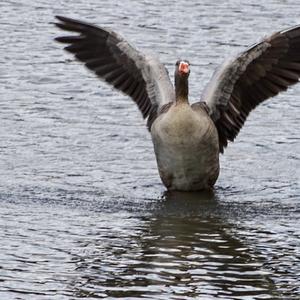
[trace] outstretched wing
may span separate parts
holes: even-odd
[[[55,24],[58,28],[79,34],[76,35],[57,37],[56,41],[66,44],[65,50],[74,54],[77,59],[85,63],[85,66],[97,74],[99,78],[109,83],[117,89],[131,97],[136,103],[144,118],[148,118],[148,126],[149,130],[156,116],[157,109],[168,102],[175,100],[174,90],[166,69],[156,58],[146,56],[132,47],[127,41],[113,31],[86,23],[60,16],[55,16],[60,22]]]
[[[291,85],[295,84],[299,81],[300,73],[300,25],[286,30],[276,33],[258,43],[252,46],[233,59],[226,61],[215,73],[206,88],[202,96],[201,100],[207,103],[210,110],[210,114],[217,128],[219,135],[220,152],[223,152],[228,143],[228,140],[233,141],[239,132],[251,110],[265,100],[278,94],[279,92],[284,91]]]

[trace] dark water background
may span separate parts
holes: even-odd
[[[221,159],[222,169],[214,194],[166,194],[158,176],[150,137],[138,110],[130,100],[99,81],[68,55],[52,39],[61,33],[50,23],[56,14],[69,16],[114,28],[140,49],[156,52],[172,73],[174,63],[179,57],[188,59],[192,65],[190,84],[191,98],[196,100],[217,65],[229,54],[235,53],[269,33],[300,23],[298,1],[215,1],[106,1],[93,0],[81,1],[0,1],[0,213],[0,299],[94,299],[98,298],[157,299],[300,299],[300,155],[300,116],[300,85],[265,103],[253,112],[234,144],[230,145]]]

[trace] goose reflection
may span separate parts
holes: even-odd
[[[271,297],[277,296],[277,291],[267,273],[263,271],[263,263],[256,254],[252,253],[234,234],[234,224],[221,217],[223,208],[219,206],[217,197],[211,192],[191,194],[169,192],[164,195],[163,199],[152,211],[141,216],[118,216],[124,221],[115,223],[112,219],[108,220],[104,226],[103,222],[99,221],[97,230],[83,242],[79,242],[80,247],[86,248],[85,255],[79,255],[78,269],[82,275],[75,283],[75,295],[82,297],[86,296],[125,297],[141,297],[146,296],[155,299],[205,299],[209,296],[232,297],[240,297],[237,299],[247,299],[258,296]],[[113,234],[107,239],[108,230]],[[89,247],[94,250],[89,254]],[[116,225],[121,227],[116,231]]]

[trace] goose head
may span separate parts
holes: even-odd
[[[188,102],[188,79],[190,72],[190,65],[188,61],[186,60],[179,60],[176,62],[175,69],[175,86],[176,102]]]

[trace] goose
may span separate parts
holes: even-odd
[[[281,31],[276,32],[258,42],[237,55],[228,59],[216,70],[198,101],[190,105],[188,97],[188,79],[190,72],[190,62],[183,59],[176,61],[175,71],[174,88],[165,66],[155,57],[144,54],[136,49],[118,34],[110,29],[96,26],[92,24],[57,15],[55,25],[60,29],[74,33],[54,38],[60,43],[67,44],[64,49],[71,53],[89,69],[93,71],[98,77],[133,99],[145,119],[152,138],[159,174],[163,183],[168,190],[187,191],[195,191],[212,189],[219,175],[219,156],[227,146],[229,141],[233,142],[246,120],[250,112],[259,104],[285,90],[290,86],[298,82],[300,75],[300,25]]]

